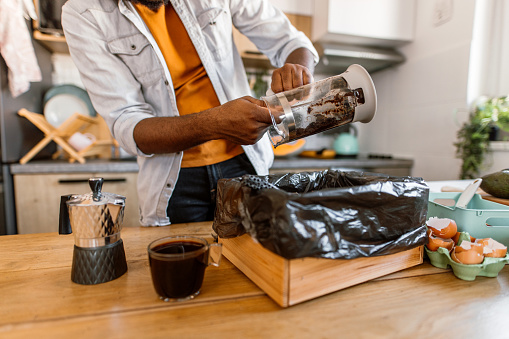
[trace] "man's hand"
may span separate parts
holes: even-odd
[[[271,88],[274,93],[285,91],[308,84],[313,82],[313,76],[309,70],[304,66],[297,64],[293,64],[287,63],[282,67],[278,69],[274,70],[272,77]]]
[[[148,154],[156,154],[180,152],[208,141],[218,139],[225,139],[241,145],[248,145],[256,143],[264,134],[266,130],[272,123],[269,111],[261,100],[246,96],[226,103],[220,106],[196,113],[177,117],[157,117],[145,119],[139,122],[134,129],[134,138],[140,150]]]
[[[284,66],[278,69],[274,70],[272,77],[271,88],[274,93],[285,91],[304,85],[308,84],[313,82],[313,71],[314,67],[313,56],[311,52],[304,48],[299,48],[291,53],[288,57]]]
[[[272,123],[269,111],[265,106],[263,101],[247,96],[228,102],[214,109],[213,120],[221,123],[215,127],[223,139],[226,139],[238,144],[247,145],[256,143],[263,135],[265,131]]]

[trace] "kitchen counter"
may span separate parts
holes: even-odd
[[[87,159],[85,164],[76,163],[70,163],[64,160],[38,160],[29,162],[25,164],[14,164],[10,165],[11,172],[13,175],[20,174],[36,174],[67,173],[109,172],[113,173],[126,172],[138,172],[139,168],[135,159],[123,160],[88,159]]]
[[[313,158],[295,156],[290,157],[277,157],[273,165],[270,170],[271,173],[280,173],[306,171],[315,171],[327,169],[333,169],[347,171],[359,171],[381,173],[397,176],[409,176],[412,174],[413,160],[409,159],[385,158],[371,158],[364,156],[359,156],[355,158],[335,158],[331,159]]]
[[[413,160],[407,159],[379,158],[370,158],[366,157],[350,158],[321,159],[300,157],[290,157],[286,158],[282,157],[280,158],[276,158],[271,169],[292,168],[326,168],[349,169],[359,169],[368,170],[376,168],[401,168],[410,169],[413,165]]]
[[[201,293],[193,300],[180,303],[166,303],[159,300],[152,286],[146,248],[150,241],[164,236],[180,234],[192,234],[204,237],[211,241],[211,222],[205,222],[161,227],[126,227],[122,232],[128,264],[128,272],[116,280],[102,284],[89,286],[74,284],[70,279],[74,236],[54,233],[0,236],[0,338],[204,338],[453,338],[501,338],[509,334],[509,324],[506,320],[509,301],[509,267],[504,267],[497,278],[477,277],[475,281],[464,281],[455,277],[451,271],[432,267],[427,260],[421,265],[336,292],[287,308],[280,307],[224,257],[219,267],[208,267]]]
[[[87,159],[86,164],[70,163],[65,160],[36,160],[23,164],[11,164],[10,169],[13,176],[14,189],[16,229],[8,233],[43,233],[53,231],[58,223],[58,214],[52,214],[40,221],[39,215],[59,209],[59,196],[71,193],[79,194],[88,192],[87,178],[98,176],[105,179],[104,190],[125,196],[127,201],[125,220],[131,225],[139,226],[139,217],[137,187],[137,181],[139,166],[133,158],[117,160]],[[400,176],[410,175],[411,167],[414,161],[397,159],[370,159],[366,158],[350,159],[315,159],[296,157],[276,158],[270,173],[284,173],[330,169],[357,170],[390,174]],[[28,209],[33,213],[25,213]]]
[[[399,169],[410,173],[413,164],[413,160],[407,159],[400,159],[384,158],[374,159],[366,157],[352,158],[318,159],[293,156],[295,157],[280,157],[276,158],[270,172],[279,171],[287,171],[309,169],[313,170],[330,169],[341,169],[371,171],[378,169]],[[24,165],[18,164],[13,164],[10,166],[12,174],[68,173],[103,172],[138,172],[138,166],[134,159],[122,160],[87,159],[86,164],[72,163],[62,160],[44,160],[32,161]]]

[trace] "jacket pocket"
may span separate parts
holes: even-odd
[[[196,17],[197,19],[207,44],[207,46],[213,55],[216,61],[221,61],[228,55],[231,53],[232,35],[232,22],[228,11],[222,8],[216,7],[205,9],[205,11]]]
[[[150,43],[143,34],[138,33],[129,36],[118,38],[108,42],[108,47],[110,52],[118,56],[127,66],[131,72],[142,85],[148,86],[161,79],[164,74],[157,56]]]

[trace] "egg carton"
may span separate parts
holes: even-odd
[[[499,258],[485,257],[481,264],[463,264],[455,262],[451,257],[448,249],[441,247],[439,247],[437,251],[430,251],[425,245],[425,251],[426,255],[429,259],[431,264],[436,267],[446,269],[450,266],[455,276],[462,280],[473,281],[477,276],[490,277],[497,277],[498,274],[509,261],[509,252],[504,258]],[[470,240],[470,235],[466,232],[460,232],[459,243],[464,240]]]
[[[454,192],[430,192],[428,205],[427,218],[434,217],[454,219],[460,232],[467,232],[476,238],[491,238],[509,247],[509,206],[497,203],[483,199],[481,195],[476,193],[465,208],[455,206],[461,194]]]

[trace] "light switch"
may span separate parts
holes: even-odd
[[[435,3],[433,13],[433,25],[435,26],[439,26],[447,22],[452,19],[453,11],[453,0],[435,0]]]

